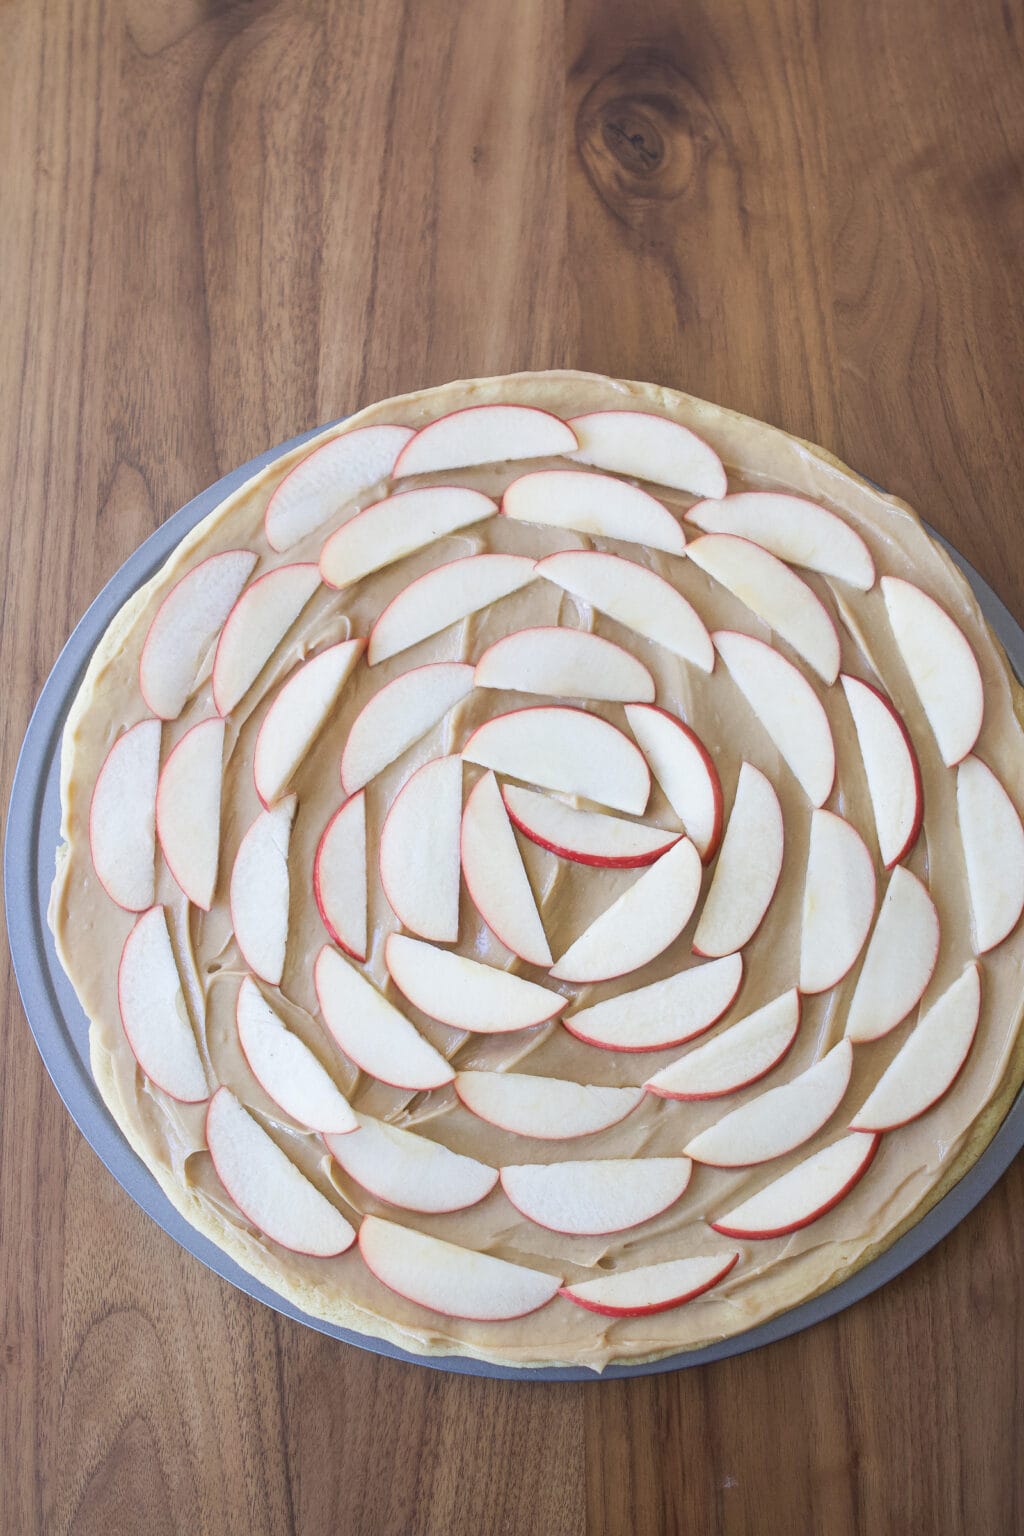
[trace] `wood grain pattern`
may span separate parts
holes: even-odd
[[[464,375],[565,364],[680,385],[815,439],[921,508],[1023,614],[1020,250],[1024,249],[1023,12],[1014,0],[816,5],[813,0],[517,0],[374,0],[6,0],[0,54],[4,211],[0,224],[0,453],[5,495],[0,747],[5,790],[32,703],[73,621],[141,538],[197,490],[267,445],[379,396]],[[941,1248],[881,1294],[804,1336],[710,1369],[605,1385],[539,1386],[448,1378],[346,1350],[245,1300],[184,1255],[124,1197],[71,1125],[35,1054],[6,968],[3,1039],[0,1478],[4,1531],[389,1536],[813,1533],[1008,1533],[1024,1529],[1021,1166]]]

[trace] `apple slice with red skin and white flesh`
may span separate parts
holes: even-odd
[[[933,598],[916,585],[901,578],[882,576],[880,583],[896,644],[934,736],[944,764],[954,767],[972,750],[980,732],[984,710],[983,684],[975,653],[958,625]]]
[[[89,821],[90,851],[97,876],[111,900],[127,911],[143,911],[152,905],[155,893],[155,821],[162,729],[160,720],[146,719],[129,728],[114,742],[97,776],[90,804]]]
[[[183,1102],[192,1103],[207,1100],[210,1090],[184,998],[179,971],[172,947],[164,907],[154,906],[140,916],[125,941],[118,971],[118,1003],[125,1034],[142,1071],[156,1087]]]
[[[1024,908],[1024,830],[1018,810],[994,773],[978,758],[970,754],[959,766],[957,776],[957,811],[966,864],[968,890],[972,907],[975,953],[986,953],[1006,938],[1016,925]]]
[[[446,629],[457,622],[528,585],[535,578],[535,562],[528,557],[499,553],[483,553],[457,559],[428,571],[402,589],[382,611],[371,630],[367,656],[369,665],[375,665]]]
[[[314,896],[323,922],[335,943],[355,960],[362,962],[366,960],[368,937],[368,898],[365,796],[362,790],[345,802],[330,819],[323,833],[315,855],[313,873]]]
[[[684,838],[639,876],[629,888],[589,925],[551,968],[550,975],[557,979],[584,985],[633,972],[663,952],[682,932],[694,911],[700,892],[702,868],[699,854],[693,843]]]
[[[228,616],[218,642],[212,674],[212,691],[215,707],[221,716],[227,716],[246,694],[320,584],[319,568],[315,563],[298,563],[271,570],[252,583],[238,599]]]
[[[721,837],[723,814],[722,789],[717,770],[706,748],[694,731],[676,716],[656,705],[641,703],[625,706],[626,718],[655,778],[704,862],[708,863],[716,851]]]
[[[800,947],[799,988],[804,994],[816,994],[833,988],[853,966],[868,936],[875,913],[876,886],[874,866],[869,850],[855,827],[831,811],[815,810],[812,814],[806,877],[804,890]]]
[[[403,491],[363,509],[328,538],[322,549],[319,563],[322,580],[331,587],[343,589],[369,575],[450,534],[496,515],[497,503],[480,492],[466,487],[438,486]]]
[[[364,1217],[359,1232],[359,1249],[368,1269],[386,1288],[427,1309],[448,1316],[486,1322],[510,1320],[534,1312],[552,1300],[561,1285],[561,1279],[403,1227],[374,1216]]]
[[[329,946],[322,947],[314,966],[314,983],[324,1023],[340,1048],[358,1068],[390,1086],[416,1091],[428,1091],[453,1082],[455,1072],[448,1062],[415,1028],[352,964]]]
[[[656,692],[654,680],[648,669],[625,649],[590,631],[549,625],[515,631],[501,638],[484,651],[475,668],[475,686],[559,697],[571,697],[615,702],[652,701]]]
[[[737,631],[716,631],[711,637],[733,680],[815,807],[823,805],[831,793],[835,776],[835,749],[827,714],[811,684],[795,666],[765,642]]]
[[[845,1033],[852,1042],[861,1043],[880,1038],[896,1027],[917,1005],[931,979],[939,954],[940,926],[937,910],[925,884],[904,866],[898,866],[892,871],[848,1010]]]
[[[238,1209],[272,1241],[293,1251],[324,1258],[340,1255],[352,1246],[356,1235],[352,1226],[328,1199],[312,1184],[227,1087],[222,1087],[212,1096],[206,1118],[206,1143],[220,1182]]]
[[[470,794],[463,813],[461,836],[461,862],[467,890],[482,919],[505,947],[531,964],[547,967],[552,964],[552,956],[522,858],[494,774],[489,771],[478,782]]]
[[[738,492],[719,500],[701,500],[685,512],[685,519],[708,533],[733,534],[752,541],[782,560],[840,580],[864,592],[874,585],[875,567],[866,543],[847,522],[824,507],[801,496],[781,492]]]
[[[341,1137],[356,1131],[359,1123],[347,1100],[309,1047],[287,1027],[264,997],[250,976],[242,979],[236,1006],[236,1024],[240,1044],[251,1071],[270,1098],[288,1115],[300,1124],[322,1133],[331,1133]]]
[[[807,1226],[830,1211],[854,1188],[874,1160],[881,1137],[855,1132],[814,1153],[735,1208],[709,1223],[713,1229],[728,1237],[756,1240],[780,1237]]]
[[[365,639],[355,638],[332,646],[304,662],[285,682],[265,715],[256,739],[253,759],[254,779],[257,792],[264,807],[274,804],[287,789],[292,779],[335,706],[343,688],[366,646]]]
[[[680,833],[645,825],[602,813],[578,809],[548,795],[506,784],[501,790],[505,806],[514,825],[531,841],[570,861],[596,867],[628,868],[645,866],[653,862],[680,840]]]
[[[685,554],[686,540],[680,524],[668,509],[645,490],[610,477],[579,470],[543,470],[529,473],[512,482],[503,493],[501,513],[513,520],[574,531],[590,536],[635,543],[676,555]]]
[[[784,821],[778,797],[768,778],[748,762],[741,763],[734,802],[712,880],[694,935],[693,952],[714,959],[745,947],[759,928],[773,899],[782,867],[784,847]]]
[[[704,1100],[724,1096],[746,1087],[768,1074],[785,1056],[796,1038],[801,1015],[800,996],[796,989],[791,989],[744,1018],[732,1024],[713,1039],[694,1049],[657,1073],[643,1087],[656,1096],[679,1100]]]
[[[683,1150],[695,1161],[717,1167],[730,1168],[748,1166],[775,1159],[801,1145],[822,1129],[838,1108],[847,1091],[852,1071],[853,1047],[847,1038],[789,1083],[768,1090],[733,1111],[692,1139]]]
[[[707,1292],[727,1276],[739,1259],[739,1253],[696,1256],[648,1265],[631,1270],[606,1274],[594,1280],[562,1286],[559,1294],[592,1312],[614,1318],[647,1316],[675,1308]]]
[[[352,723],[341,758],[341,783],[348,795],[361,789],[438,724],[452,708],[473,690],[473,666],[464,663],[438,662],[415,668],[394,678],[369,700]]]
[[[179,887],[191,903],[205,911],[210,910],[216,885],[219,859],[223,752],[225,725],[219,717],[200,721],[183,735],[167,758],[160,774],[156,803],[156,828],[164,858]]]
[[[577,1012],[562,1021],[567,1030],[585,1043],[611,1050],[637,1052],[666,1049],[686,1042],[710,1029],[729,1009],[738,993],[743,975],[743,959],[737,952],[703,965],[695,966],[647,986],[598,1003]]]
[[[473,731],[463,748],[462,759],[555,792],[581,798],[630,814],[643,815],[650,795],[650,773],[640,750],[617,728],[601,717],[571,706],[543,705],[524,708],[493,717]]]
[[[575,433],[561,418],[536,407],[500,403],[466,407],[443,416],[419,429],[401,452],[394,472],[396,477],[544,457],[554,457],[573,451],[578,445]]]
[[[593,550],[569,550],[556,553],[536,562],[535,573],[651,641],[709,674],[713,670],[715,655],[708,631],[698,613],[670,583],[646,567],[615,554]]]
[[[638,411],[605,410],[584,414],[570,419],[569,424],[577,435],[580,446],[574,456],[578,461],[620,474],[660,484],[704,497],[724,497],[727,491],[726,472],[719,457],[707,442],[679,423],[651,413]]]
[[[177,718],[197,684],[198,675],[211,646],[235,604],[258,558],[252,550],[234,549],[208,557],[183,576],[167,593],[156,612],[143,645],[138,669],[141,694],[154,715],[167,720]]]
[[[393,801],[381,829],[379,848],[379,872],[384,893],[400,922],[413,933],[440,942],[457,941],[459,931],[460,865],[460,836],[462,812],[462,761],[458,755],[435,758],[416,770]]]
[[[454,1153],[445,1146],[415,1132],[361,1114],[357,1117],[358,1133],[352,1136],[327,1136],[325,1140],[333,1156],[348,1175],[380,1201],[421,1213],[445,1213],[467,1208],[481,1202],[498,1183],[498,1170],[469,1157]]]
[[[290,885],[288,862],[289,845],[298,799],[292,795],[280,801],[273,809],[260,812],[244,836],[237,851],[230,882],[229,905],[236,943],[248,967],[268,984],[279,985],[283,972],[289,925]]]
[[[919,765],[906,727],[887,698],[872,684],[843,673],[841,680],[854,723],[866,775],[881,858],[886,869],[892,868],[908,855],[919,834],[923,811],[923,797]]]
[[[392,979],[408,1001],[428,1016],[459,1029],[479,1033],[500,1033],[527,1028],[549,1021],[564,1009],[568,1001],[558,993],[498,968],[402,935],[391,934],[385,942],[385,960]]]
[[[315,448],[283,478],[267,504],[264,527],[271,548],[281,552],[302,541],[347,505],[393,475],[397,455],[414,434],[411,428],[383,424],[346,431]]]
[[[549,1230],[580,1236],[619,1232],[638,1225],[664,1212],[684,1194],[692,1172],[691,1160],[681,1157],[613,1158],[543,1164],[507,1165],[500,1170],[501,1186],[513,1206],[528,1219]]]
[[[981,988],[978,964],[973,961],[920,1019],[851,1122],[850,1130],[877,1132],[893,1130],[923,1115],[949,1091],[967,1060],[977,1029],[981,1004]]]
[[[643,1096],[642,1088],[587,1085],[568,1080],[501,1071],[466,1071],[457,1074],[454,1086],[459,1099],[478,1118],[509,1132],[542,1140],[565,1140],[597,1133],[617,1124],[636,1108]]]

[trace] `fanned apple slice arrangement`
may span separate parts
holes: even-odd
[[[678,1308],[743,1272],[744,1244],[792,1234],[833,1209],[868,1171],[885,1137],[924,1114],[953,1087],[982,1025],[981,961],[930,991],[941,949],[940,920],[925,877],[909,868],[926,812],[919,752],[950,776],[977,957],[1003,942],[1024,910],[1024,830],[1011,794],[976,750],[985,712],[981,672],[964,632],[928,592],[899,576],[880,575],[878,611],[931,736],[917,743],[878,680],[842,670],[845,628],[810,581],[868,594],[876,587],[876,565],[861,535],[834,511],[789,492],[730,491],[715,449],[678,423],[642,410],[600,410],[568,419],[512,403],[464,408],[418,428],[381,424],[337,433],[300,459],[270,495],[258,548],[216,552],[184,573],[156,609],[140,656],[139,692],[150,713],[114,740],[93,789],[88,828],[95,871],[109,899],[136,917],[122,952],[117,991],[126,1038],[152,1088],[185,1104],[205,1103],[208,1154],[229,1199],[264,1239],[326,1262],[364,1263],[380,1284],[423,1308],[485,1323],[520,1317],[561,1298],[613,1321]],[[683,1199],[699,1240],[670,1260],[638,1264],[639,1238],[596,1273],[555,1274],[416,1230],[400,1212],[436,1217],[503,1200],[508,1216],[572,1238],[675,1222]],[[337,809],[313,834],[312,891],[326,937],[312,971],[320,1019],[298,1034],[287,1002],[304,764],[340,718]],[[190,930],[221,890],[227,893],[238,968],[236,1043],[264,1099],[218,1087],[189,965]],[[749,716],[749,757],[723,786],[712,741],[658,700],[665,668],[685,676],[690,699],[714,686]],[[365,637],[348,633],[309,655],[291,636],[310,604],[333,600],[340,617],[367,578],[410,559],[413,573],[375,612]],[[420,642],[473,626],[534,582],[576,620],[509,630],[453,660],[421,661]],[[771,912],[785,860],[804,861],[799,937],[773,996],[744,957]],[[579,1080],[480,1064],[469,1052],[487,1036],[538,1040],[556,1030],[578,1042]],[[219,859],[230,750],[254,709],[260,713],[251,748],[254,816],[239,831],[229,868]],[[495,519],[544,530],[544,554],[473,552],[421,569],[424,550]],[[552,952],[551,889],[608,870],[616,894]],[[583,1155],[577,1144],[619,1127],[646,1106],[671,1133],[671,1155]],[[524,1160],[494,1166],[427,1133],[454,1106],[475,1126],[516,1138]],[[831,992],[853,973],[832,1032],[788,1079],[779,1071],[800,1035],[803,1000]],[[857,1061],[896,1029],[905,1035],[854,1111],[845,1110]],[[390,1119],[355,1109],[341,1076],[372,1079],[400,1096]],[[438,728],[446,748],[415,767],[386,804],[379,777]],[[594,1082],[604,1053],[673,1054],[637,1070],[629,1087]],[[736,1204],[716,1194],[713,1169],[752,1170],[789,1158]],[[848,768],[865,784],[873,825],[855,826],[835,785]],[[748,627],[708,629],[699,595],[718,588]],[[274,1127],[297,1128],[320,1147],[314,1174],[289,1157]],[[510,470],[500,505],[457,474],[494,464]],[[839,762],[828,710],[841,710],[855,762]],[[396,921],[381,943],[369,916],[377,887]],[[156,905],[158,854],[185,903]],[[779,790],[784,780],[805,806],[801,828],[787,823]],[[686,1107],[715,1101],[723,1112],[695,1134]],[[173,726],[208,684],[211,710]],[[536,876],[537,849],[558,862],[548,888]],[[312,537],[322,540],[318,562],[288,555]],[[486,942],[465,953],[467,916]],[[690,496],[683,520],[662,497]],[[530,1151],[572,1142],[565,1159]],[[345,709],[358,679],[364,704]]]

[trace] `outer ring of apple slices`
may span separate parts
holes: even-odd
[[[594,1280],[561,1286],[559,1294],[588,1311],[612,1318],[649,1316],[675,1308],[697,1298],[718,1284],[732,1271],[739,1259],[739,1251],[717,1260],[712,1273],[698,1279],[695,1273],[691,1282],[683,1281],[685,1289],[660,1300],[644,1305],[618,1305],[600,1301],[601,1287],[611,1290],[611,1282],[617,1282],[616,1289],[623,1290],[631,1279],[635,1281],[672,1268],[678,1273],[684,1265],[691,1266],[691,1274],[702,1260],[694,1258],[643,1266],[634,1271],[614,1272]]]

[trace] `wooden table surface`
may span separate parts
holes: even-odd
[[[816,440],[920,508],[1024,615],[1021,251],[1024,247],[1023,13],[1019,2],[844,0],[605,0],[307,0],[7,0],[1,9],[0,466],[4,486],[3,771],[6,788],[30,708],[69,630],[110,574],[163,518],[229,468],[290,435],[390,393],[468,375],[568,365],[680,386]],[[43,1070],[5,968],[2,1151],[0,1529],[11,1532],[474,1536],[934,1533],[1005,1536],[1024,1530],[1022,1165],[938,1249],[882,1293],[803,1336],[711,1368],[606,1384],[534,1385],[449,1377],[361,1354],[274,1315],[209,1274],[138,1211],[78,1135]]]

